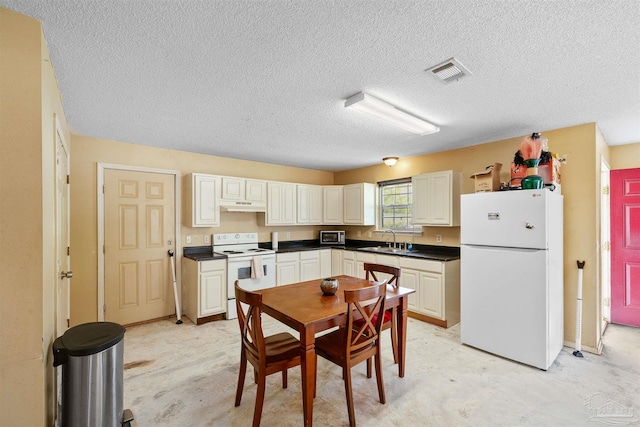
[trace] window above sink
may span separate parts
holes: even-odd
[[[379,198],[380,202],[379,213],[379,227],[383,230],[392,230],[395,232],[413,233],[421,232],[421,226],[414,226],[412,218],[413,201],[412,186],[411,178],[403,178],[379,183]]]

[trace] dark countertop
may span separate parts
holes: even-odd
[[[183,257],[198,261],[218,260],[227,259],[226,255],[214,254],[212,251],[212,246],[207,246],[187,247],[183,248]]]
[[[305,240],[301,241],[297,241],[279,242],[279,246],[276,253],[283,253],[325,249],[340,249],[373,253],[379,253],[385,255],[408,257],[414,258],[435,260],[445,262],[460,259],[460,247],[455,247],[424,245],[414,244],[412,252],[394,253],[388,253],[377,251],[362,249],[369,247],[386,246],[385,242],[355,240],[347,240],[345,245],[336,246],[330,245],[320,245],[317,240]],[[271,242],[260,243],[260,247],[271,249]]]
[[[372,253],[377,253],[385,255],[397,256],[440,261],[445,262],[460,259],[460,247],[455,247],[424,245],[414,244],[412,252],[390,253],[363,249],[369,247],[386,246],[384,242],[355,240],[347,240],[346,245],[320,245],[317,240],[304,240],[300,241],[294,241],[280,242],[279,247],[275,253],[285,253],[326,249],[339,249]],[[200,246],[196,247],[185,247],[183,250],[183,257],[198,261],[219,260],[228,258],[224,255],[214,254],[211,246]],[[271,249],[271,242],[259,243],[259,247],[267,249]]]

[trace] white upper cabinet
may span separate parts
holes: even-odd
[[[221,179],[221,192],[222,190],[221,203],[223,209],[230,210],[242,210],[241,208],[250,206],[254,207],[256,211],[265,211],[259,207],[265,207],[267,198],[267,182],[262,180],[249,179],[223,176]]]
[[[343,186],[323,186],[323,224],[332,225],[339,225],[343,224],[343,207],[344,203],[343,196]]]
[[[220,177],[206,174],[193,173],[186,176],[187,196],[191,198],[187,205],[186,225],[192,227],[214,227],[220,225],[220,209],[219,205],[221,189]]]
[[[345,185],[343,189],[344,193],[344,216],[343,218],[344,224],[355,225],[375,225],[375,221],[376,207],[375,203],[376,191],[377,185],[369,183],[356,183],[358,184]]]
[[[452,171],[444,171],[440,172],[424,174],[412,177],[413,207],[413,222],[416,225],[431,226],[460,226],[460,200],[462,181],[460,172]]]
[[[245,199],[248,201],[266,203],[267,197],[267,182],[262,180],[246,179],[245,188]]]
[[[268,199],[265,225],[295,225],[297,214],[297,193],[296,184],[281,182],[267,182],[267,189]]]
[[[229,200],[245,200],[245,178],[227,177],[222,177],[222,199]]]
[[[297,224],[323,224],[323,193],[322,186],[298,184],[297,187]]]

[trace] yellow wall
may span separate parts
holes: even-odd
[[[598,348],[599,324],[596,320],[599,313],[598,293],[600,277],[597,273],[598,257],[595,246],[599,237],[599,171],[600,153],[607,157],[608,151],[594,123],[542,132],[548,138],[550,150],[567,157],[567,163],[561,166],[562,193],[564,197],[564,237],[565,341],[571,342],[575,341],[575,304],[577,280],[576,260],[586,260],[583,283],[584,288],[583,297],[583,323],[582,342],[585,347]],[[452,169],[463,173],[463,193],[473,193],[474,183],[470,176],[495,162],[503,163],[501,181],[508,181],[510,177],[510,164],[522,138],[518,137],[449,151],[400,159],[393,168],[382,164],[335,174],[335,184],[345,184],[355,182],[375,182],[412,176],[417,174]],[[423,236],[414,238],[414,242],[423,244],[457,246],[460,242],[459,227],[423,227]],[[361,227],[348,227],[348,238],[356,238],[357,230],[367,230]],[[443,236],[443,243],[437,243],[435,237],[439,234]],[[367,233],[363,232],[361,239],[367,239]],[[375,241],[380,236],[373,235]]]
[[[640,142],[637,143],[619,146],[615,146],[609,147],[611,156],[611,160],[610,167],[612,170],[617,169],[623,169],[636,168],[640,167]]]
[[[401,159],[394,167],[390,168],[382,164],[334,174],[324,172],[243,161],[83,137],[72,136],[72,262],[75,282],[84,285],[72,287],[72,324],[95,320],[97,316],[96,198],[96,180],[97,162],[123,164],[180,170],[182,174],[197,172],[295,182],[325,184],[346,184],[356,182],[374,182],[448,169],[460,170],[463,175],[463,193],[473,192],[474,184],[469,176],[495,162],[503,163],[501,181],[509,180],[509,165],[519,145],[520,137],[449,151]],[[599,172],[601,155],[608,161],[609,149],[595,124],[588,124],[543,132],[549,140],[550,150],[566,156],[567,162],[561,169],[565,214],[564,240],[565,252],[565,340],[572,343],[575,338],[575,305],[577,274],[575,262],[579,259],[587,261],[584,277],[582,341],[585,348],[598,349],[600,305],[600,286],[598,242],[599,236]],[[222,213],[222,227],[201,230],[181,226],[183,245],[186,235],[192,236],[192,246],[202,245],[202,235],[220,232],[233,232],[239,229],[259,232],[260,241],[269,241],[271,231],[291,231],[291,239],[316,239],[319,227],[262,227],[259,214],[247,213]],[[422,236],[413,238],[415,243],[456,246],[460,244],[459,227],[424,227]],[[375,227],[346,227],[349,238],[367,239],[368,231],[373,231]],[[436,243],[436,234],[443,235],[443,243]],[[371,240],[380,239],[374,234]]]
[[[56,314],[55,296],[56,276],[55,253],[55,178],[54,114],[58,115],[65,129],[66,124],[55,79],[40,24],[37,20],[0,8],[0,92],[2,100],[2,113],[0,117],[0,141],[2,153],[0,160],[0,234],[1,247],[0,268],[2,275],[0,282],[0,317],[3,323],[0,333],[0,425],[52,425],[54,417],[55,395],[55,372],[52,366],[51,345],[55,336]]]
[[[194,172],[311,184],[332,184],[334,173],[219,157],[72,135],[71,141],[72,160],[71,165],[71,260],[74,276],[71,291],[71,325],[97,320],[97,210],[97,162],[104,163],[175,170],[184,175]],[[279,240],[287,240],[286,231],[290,232],[290,240],[316,239],[320,226],[272,227],[262,227],[264,214],[222,212],[221,217],[221,226],[213,228],[199,228],[181,227],[182,246],[204,246],[203,238],[205,234],[232,232],[257,232],[261,243],[271,241],[271,231],[279,231]],[[186,245],[186,235],[191,236],[191,244]],[[181,250],[178,251],[176,262],[181,261]],[[183,184],[183,204],[187,202]]]

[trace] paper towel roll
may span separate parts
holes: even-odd
[[[272,248],[273,250],[277,250],[278,248],[278,232],[272,232]]]

